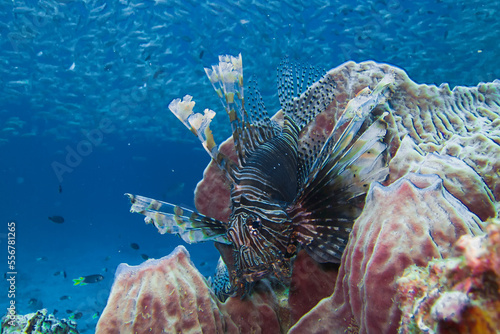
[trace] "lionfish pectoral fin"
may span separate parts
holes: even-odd
[[[130,211],[139,213],[145,215],[145,219],[146,223],[152,223],[158,230],[162,234],[166,233],[175,234],[181,237],[186,243],[194,243],[206,241],[213,241],[224,244],[231,244],[226,236],[226,224],[218,220],[203,215],[188,209],[182,208],[178,206],[142,196],[134,195],[127,193],[126,196],[128,196],[132,204]]]
[[[392,81],[390,77],[383,79],[370,95],[357,97],[349,103],[344,114],[326,141],[313,164],[306,182],[300,191],[289,211],[294,229],[294,237],[313,258],[320,262],[339,262],[346,245],[355,220],[361,212],[365,196],[371,182],[384,180],[389,172],[386,163],[386,145],[382,142],[386,132],[386,125],[382,120],[382,116],[373,119],[369,117],[370,111],[382,101],[385,90]]]

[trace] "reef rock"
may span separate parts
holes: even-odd
[[[373,115],[383,115],[388,127],[386,140],[390,161],[390,177],[384,184],[373,184],[367,196],[364,209],[354,226],[338,271],[318,264],[299,254],[294,264],[292,283],[288,296],[265,280],[258,283],[253,294],[244,300],[229,298],[224,304],[220,303],[209,289],[205,280],[193,266],[184,248],[179,246],[173,255],[133,268],[119,267],[108,304],[98,324],[97,333],[199,332],[222,333],[254,332],[267,333],[286,332],[289,326],[298,320],[289,333],[397,333],[402,313],[394,301],[397,289],[396,280],[410,264],[424,266],[434,258],[442,259],[451,255],[453,244],[464,234],[475,236],[483,230],[480,220],[497,215],[500,205],[500,80],[467,88],[415,84],[401,69],[369,61],[361,63],[348,62],[328,72],[336,82],[334,101],[305,130],[300,136],[312,136],[318,143],[325,140],[349,101],[366,86],[374,87],[387,73],[394,73],[395,82],[386,102],[373,110]],[[195,204],[200,213],[228,222],[230,212],[229,185],[220,169],[212,161],[207,168],[195,191]],[[441,313],[439,305],[454,305],[460,314],[464,299],[463,293],[445,295],[433,312],[436,317]],[[235,157],[232,139],[228,139],[218,148],[229,157]],[[274,117],[278,122],[281,116],[278,112]]]
[[[500,220],[496,219],[487,225],[487,234],[474,237],[467,235],[461,237],[456,244],[455,257],[445,259],[433,260],[424,268],[413,265],[405,270],[404,274],[398,281],[398,301],[403,314],[399,331],[403,333],[498,333],[500,328]]]
[[[171,255],[155,260],[149,260],[138,266],[133,267],[123,264],[118,267],[110,296],[105,309],[98,322],[96,334],[127,333],[267,333],[271,334],[287,332],[291,325],[320,300],[333,292],[337,269],[315,263],[304,251],[300,253],[296,261],[296,270],[293,275],[290,291],[278,284],[272,284],[266,278],[256,284],[251,295],[244,299],[230,297],[225,303],[221,303],[209,288],[207,282],[190,261],[188,251],[182,246],[178,246]]]
[[[178,246],[171,254],[160,259],[151,259],[138,266],[129,266],[121,263],[116,272],[112,290],[105,309],[100,317],[96,330],[97,334],[128,333],[261,333],[278,333],[289,328],[289,313],[285,300],[278,294],[283,290],[271,286],[265,280],[257,285],[251,297],[242,300],[238,298],[230,298],[224,303],[220,303],[208,286],[207,282],[191,262],[187,250],[182,246]]]
[[[343,256],[334,293],[331,297],[324,299],[293,326],[289,333],[329,333],[333,327],[339,333],[396,333],[401,316],[401,312],[393,300],[396,294],[396,280],[410,264],[424,265],[434,258],[443,258],[449,256],[453,245],[460,236],[466,234],[475,235],[481,232],[481,221],[443,188],[442,179],[434,175],[424,175],[410,174],[386,187],[376,183],[370,189],[363,212],[354,225],[347,248]]]

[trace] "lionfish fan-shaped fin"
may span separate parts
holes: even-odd
[[[382,78],[376,87],[373,92],[365,89],[349,102],[345,110],[314,160],[303,187],[299,193],[297,199],[301,198],[303,194],[311,191],[315,187],[324,183],[325,178],[327,182],[344,170],[348,166],[360,156],[370,149],[373,144],[385,135],[385,125],[380,121],[381,117],[369,117],[372,110],[379,104],[385,102],[385,93],[388,87],[394,80],[394,74],[390,73]],[[363,136],[363,140],[357,140]],[[364,124],[364,129],[360,130]]]
[[[301,244],[302,248],[306,250],[311,257],[316,261],[320,263],[336,263],[340,262],[341,257],[347,244],[348,238],[351,231],[351,227],[341,227],[333,226],[337,222],[333,221],[330,225],[316,225],[312,226],[306,224],[298,228],[297,234],[297,238]]]
[[[242,122],[241,127],[238,129],[239,133],[239,137],[242,144],[242,163],[246,163],[246,159],[261,145],[267,142],[281,133],[281,127],[274,121],[270,119],[260,93],[254,80],[250,79],[246,89],[245,108],[244,114],[245,118]]]
[[[284,58],[277,70],[277,79],[279,100],[284,113],[290,116],[301,130],[320,113],[325,110],[334,98],[334,92],[335,84],[332,77],[327,74],[323,76],[324,72],[310,65],[302,65],[298,63],[291,63],[288,58]]]
[[[289,212],[295,231],[295,238],[316,260],[324,262],[338,262],[347,242],[349,234],[355,219],[359,216],[369,184],[374,181],[381,181],[386,178],[388,171],[386,164],[386,146],[382,141],[386,131],[386,124],[381,120],[382,116],[372,119],[369,114],[372,109],[383,100],[382,95],[391,81],[384,78],[371,95],[363,95],[365,103],[359,103],[361,98],[355,101],[356,110],[352,110],[348,105],[345,112],[326,141],[312,167],[309,177],[290,208]],[[380,85],[384,85],[384,89],[380,89]]]
[[[217,220],[187,209],[171,204],[142,196],[134,195],[127,193],[132,205],[130,211],[139,213],[146,216],[145,220],[148,224],[152,222],[161,234],[167,233],[179,235],[186,243],[194,243],[212,240],[213,241],[226,244],[231,244],[226,236],[226,224]]]
[[[229,116],[235,147],[241,167],[244,160],[244,153],[240,136],[242,129],[242,124],[245,120],[244,97],[242,57],[240,53],[237,57],[226,55],[219,55],[219,65],[214,65],[210,68],[205,68],[206,73],[223,106]]]
[[[232,179],[235,166],[233,162],[218,150],[218,146],[215,142],[210,126],[211,121],[215,115],[214,111],[209,109],[205,109],[203,114],[193,112],[193,110],[195,103],[190,95],[185,95],[182,100],[178,98],[173,100],[168,107],[175,116],[194,134],[198,137],[205,149],[214,161],[216,161],[220,168],[225,171],[229,179]]]

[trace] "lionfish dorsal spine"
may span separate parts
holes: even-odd
[[[318,182],[318,174],[323,170],[328,167],[327,163],[338,162],[341,157],[345,157],[347,149],[356,142],[356,136],[361,127],[372,110],[378,105],[384,102],[385,97],[385,93],[389,86],[394,80],[394,75],[390,72],[380,80],[373,92],[366,89],[350,101],[325,142],[318,155],[316,160],[312,166],[311,173],[307,178],[306,184],[304,186],[303,191],[308,188],[308,184],[314,181]],[[351,162],[357,157],[364,153],[360,148],[350,149],[350,152],[354,152],[358,155],[352,157]],[[373,141],[368,145],[364,144],[363,148],[371,147]],[[372,137],[373,138],[380,139],[383,134]],[[338,164],[336,164],[337,171],[341,171]],[[350,164],[345,161],[344,166]],[[324,177],[329,176],[326,173]]]
[[[278,95],[283,112],[291,117],[301,130],[313,120],[319,113],[323,112],[334,99],[334,92],[335,84],[333,79],[329,74],[324,75],[324,71],[318,69],[311,65],[304,65],[297,62],[292,62],[285,56],[277,70],[277,75]]]
[[[195,103],[190,95],[185,95],[182,100],[178,98],[171,101],[168,107],[173,114],[194,134],[199,138],[204,148],[215,161],[218,153],[218,148],[210,128],[210,124],[215,115],[215,111],[208,109],[204,110],[203,114],[194,112],[193,110]]]
[[[218,96],[225,110],[229,117],[233,135],[234,145],[237,153],[240,166],[244,160],[244,156],[241,139],[240,138],[242,126],[245,119],[243,76],[242,56],[240,54],[236,57],[229,55],[219,55],[219,65],[214,65],[210,68],[205,68],[205,72]]]
[[[204,148],[211,157],[225,173],[228,180],[232,180],[235,167],[234,162],[218,150],[218,146],[215,141],[212,132],[210,128],[210,124],[215,115],[214,111],[210,109],[205,109],[203,114],[194,112],[193,110],[195,103],[190,95],[185,95],[182,100],[178,98],[173,100],[168,106],[172,113],[194,134],[198,137]]]
[[[234,144],[238,159],[238,167],[241,168],[246,165],[248,159],[256,149],[281,133],[281,127],[275,122],[270,119],[255,81],[250,80],[244,93],[242,60],[241,53],[236,57],[228,55],[219,56],[219,64],[204,69],[225,110],[229,117]]]

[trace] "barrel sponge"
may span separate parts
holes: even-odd
[[[445,190],[440,178],[435,175],[409,174],[387,187],[377,183],[370,188],[364,210],[355,223],[347,247],[343,256],[334,292],[332,296],[321,301],[292,327],[289,333],[302,333],[307,330],[316,333],[328,333],[330,328],[337,328],[338,332],[369,333],[396,333],[402,313],[394,301],[397,288],[396,281],[405,268],[413,264],[424,265],[434,258],[443,258],[450,255],[453,244],[464,234],[475,235],[482,232],[482,226],[478,217],[473,214],[461,203]]]
[[[223,332],[224,324],[215,298],[209,289],[204,278],[192,264],[187,251],[183,246],[178,246],[171,254],[159,259],[151,259],[138,266],[130,266],[126,264],[120,264],[115,275],[115,280],[106,306],[97,325],[96,333],[162,333],[161,329],[165,333],[197,333],[201,331],[213,333]]]

